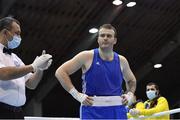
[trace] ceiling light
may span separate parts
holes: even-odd
[[[126,6],[128,7],[132,7],[136,5],[136,2],[129,2]]]
[[[96,28],[91,28],[89,31],[89,33],[97,33],[98,31],[98,29]]]
[[[118,5],[117,6],[122,4],[122,1],[120,0],[115,0],[112,2],[114,5]]]
[[[156,64],[155,63],[154,68],[161,68],[162,66],[162,64]]]

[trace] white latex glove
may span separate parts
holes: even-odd
[[[140,111],[136,109],[130,109],[129,112],[132,116],[136,116],[139,115]]]
[[[45,70],[49,68],[48,67],[51,65],[52,61],[52,58],[51,60],[52,56],[53,55],[47,54],[45,54],[45,50],[43,50],[42,55],[38,57],[38,55],[36,58],[32,64],[31,64],[35,72],[36,70],[37,72],[37,69],[41,70]]]
[[[75,99],[81,103],[83,103],[83,100],[84,102],[87,97],[87,95],[79,92],[74,88],[72,88],[69,92]]]
[[[47,70],[50,66],[51,65],[53,60],[51,59],[50,59],[42,65],[43,66],[41,67],[45,69],[40,69],[41,70]],[[44,49],[42,52],[42,55],[46,54],[46,51]]]

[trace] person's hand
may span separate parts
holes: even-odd
[[[128,95],[124,94],[120,97],[122,98],[122,104],[125,105],[128,103],[127,96]]]
[[[42,65],[43,66],[41,67],[45,69],[40,69],[41,70],[47,70],[51,65],[53,60],[51,59],[53,58],[50,59]],[[42,52],[42,55],[46,54],[46,51],[44,49]]]
[[[132,106],[132,104],[135,100],[134,94],[131,92],[126,93],[128,94],[124,94],[120,97],[122,97],[122,104],[130,106],[131,104]]]
[[[132,116],[136,116],[140,114],[140,111],[134,108],[135,109],[130,109],[129,112]]]
[[[85,94],[79,92],[74,88],[72,88],[69,92],[75,99],[84,105],[92,105],[92,103],[93,99]]]
[[[32,64],[31,64],[35,72],[36,71],[39,69],[40,70],[44,70],[48,69],[52,62],[52,55],[48,54],[47,55],[45,50],[43,50],[42,55],[38,57],[38,55],[36,58]]]
[[[83,105],[92,106],[93,104],[93,98],[89,96],[85,97],[87,98],[82,102]]]

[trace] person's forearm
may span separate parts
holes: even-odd
[[[38,70],[31,76],[33,77],[29,78],[30,79],[26,82],[26,86],[31,89],[35,89],[42,78],[43,74],[43,71],[42,70]]]
[[[74,89],[74,87],[69,76],[66,72],[59,68],[56,72],[55,75],[58,80],[64,89],[69,92],[73,87]]]
[[[132,79],[134,80],[129,80],[126,84],[127,92],[130,92],[135,93],[136,87],[136,79]]]
[[[15,67],[4,67],[0,68],[0,80],[10,80],[18,78],[23,76],[33,71],[33,67],[30,65],[25,65],[27,66]]]
[[[60,68],[56,71],[55,75],[60,83],[61,83],[62,87],[78,101],[81,103],[87,98],[87,95],[82,93],[78,92],[73,85],[69,76],[70,75],[66,73],[68,72],[66,72],[62,69]]]

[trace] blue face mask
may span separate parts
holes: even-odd
[[[20,45],[21,41],[21,37],[20,37],[16,35],[14,35],[12,40],[10,41],[8,41],[8,48],[12,49],[16,48]]]
[[[155,98],[156,96],[156,91],[152,90],[150,90],[146,92],[146,94],[149,100],[151,100]]]

